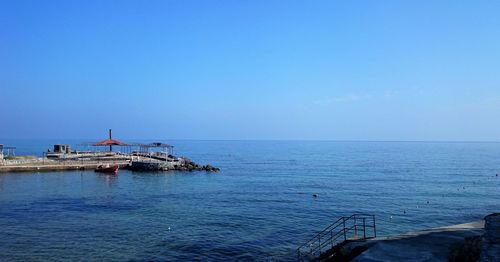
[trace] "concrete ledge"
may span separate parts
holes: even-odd
[[[37,164],[31,165],[18,165],[0,166],[0,173],[13,172],[43,172],[58,171],[75,170],[79,170],[94,169],[98,166],[103,164],[107,164],[109,162],[102,162],[100,163],[70,163],[72,164],[64,163]],[[118,164],[122,168],[128,166],[128,162],[115,162],[112,164]]]
[[[448,261],[450,251],[455,247],[462,244],[466,238],[480,236],[484,235],[484,221],[477,221],[477,222],[462,224],[407,233],[393,237],[378,238],[373,240],[369,240],[362,244],[369,248],[364,252],[352,260],[354,261]]]
[[[495,213],[489,215],[485,217],[485,233],[482,240],[482,249],[480,259],[481,262],[489,262],[500,261],[500,213]]]

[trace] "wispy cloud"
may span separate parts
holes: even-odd
[[[332,104],[338,103],[342,103],[355,102],[363,99],[367,97],[363,96],[362,96],[354,94],[350,94],[350,95],[339,96],[333,97],[327,96],[321,99],[314,101],[315,104],[322,106],[326,106]]]
[[[383,93],[383,97],[390,98],[388,97],[393,97],[395,94],[395,92],[388,90],[390,91],[386,91]]]
[[[314,101],[314,104],[321,106],[326,106],[334,104],[356,103],[357,102],[364,100],[373,99],[386,99],[394,97],[396,93],[392,91],[386,91],[384,92],[376,95],[370,94],[362,94],[364,95],[356,94],[350,94],[339,96],[326,96],[322,98],[318,99]]]

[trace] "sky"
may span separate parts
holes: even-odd
[[[331,1],[213,0],[185,1],[50,1],[0,0],[0,138],[40,139],[45,138],[106,138],[108,128],[112,128],[116,138],[156,139],[275,140],[500,141],[500,1]]]

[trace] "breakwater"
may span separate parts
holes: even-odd
[[[199,171],[216,172],[220,169],[209,165],[200,165],[185,157],[177,157],[173,155],[173,146],[161,142],[145,143],[127,143],[112,138],[112,130],[109,128],[109,138],[95,143],[76,145],[85,150],[73,150],[72,146],[68,144],[53,144],[53,150],[48,149],[41,158],[33,156],[15,156],[16,147],[7,147],[0,143],[0,172],[30,172],[53,171],[76,170],[94,169],[101,165],[117,165],[121,168],[137,171],[170,171],[174,170],[185,171]],[[121,148],[117,151],[113,151],[113,146]],[[106,151],[101,150],[106,147]]]
[[[220,169],[209,165],[201,165],[185,157],[176,157],[172,155],[161,155],[136,154],[127,154],[112,152],[73,152],[65,154],[60,154],[55,157],[45,158],[38,158],[30,156],[23,156],[11,157],[4,159],[0,162],[0,172],[40,172],[95,169],[100,165],[117,165],[122,169],[126,169],[136,171],[199,171],[216,172]]]
[[[189,160],[185,160],[181,157],[179,161],[163,161],[155,159],[142,158],[135,160],[104,160],[106,159],[95,161],[61,161],[45,159],[43,161],[39,160],[30,162],[29,161],[25,161],[18,163],[15,162],[11,163],[7,162],[0,166],[0,172],[42,172],[57,171],[80,170],[91,170],[95,169],[100,165],[104,165],[108,164],[113,165],[117,165],[122,169],[126,169],[136,171],[198,171],[217,172],[221,169],[208,165],[201,165]]]

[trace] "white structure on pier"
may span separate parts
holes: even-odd
[[[0,145],[0,165],[3,165],[4,164],[4,160],[3,147],[4,147],[1,143]]]
[[[10,156],[15,156],[15,147],[6,147],[2,144],[0,144],[0,165],[6,164],[5,163],[5,157]],[[6,149],[6,153],[5,151]]]

